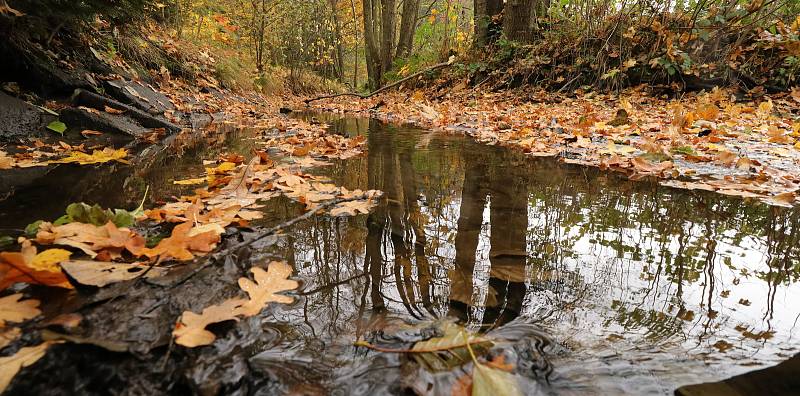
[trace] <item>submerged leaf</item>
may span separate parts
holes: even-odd
[[[476,362],[473,373],[472,396],[485,396],[489,395],[496,396],[517,396],[521,395],[516,378],[511,373],[485,365]]]
[[[146,271],[149,271],[143,276],[149,278],[156,277],[164,275],[167,271],[165,268],[155,267],[149,268],[143,265],[85,260],[74,260],[61,263],[61,267],[64,272],[80,284],[101,287],[114,283],[133,279],[139,277]]]

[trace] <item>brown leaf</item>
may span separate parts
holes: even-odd
[[[163,276],[167,271],[165,268],[153,267],[148,270],[148,267],[140,264],[131,264],[85,260],[69,260],[61,263],[61,267],[65,273],[80,284],[101,287],[105,286],[109,284],[137,278],[147,271],[145,277],[149,278]]]
[[[276,293],[288,290],[293,290],[299,286],[298,282],[288,279],[292,272],[292,268],[287,264],[283,262],[274,261],[270,263],[267,272],[257,266],[250,269],[254,276],[255,282],[247,278],[240,278],[238,282],[241,289],[248,293],[250,300],[237,309],[237,313],[248,317],[256,315],[270,302],[275,302],[287,304],[293,301],[292,297],[281,295]]]
[[[30,241],[23,241],[21,251],[19,252],[0,252],[0,291],[15,283],[24,283],[37,284],[67,288],[72,288],[64,275],[59,271],[55,272],[33,268],[33,263],[37,256],[37,248],[31,245]]]
[[[91,257],[95,257],[99,251],[107,250],[114,255],[119,255],[124,248],[136,255],[141,246],[144,246],[144,238],[127,228],[119,228],[110,221],[105,226],[96,226],[91,224],[75,222],[59,226],[55,226],[50,223],[41,223],[35,242],[45,245],[54,244],[74,247],[81,250]]]
[[[46,342],[32,347],[24,347],[11,356],[0,358],[0,394],[6,389],[16,374],[23,368],[31,365],[45,355],[47,349],[54,342]]]
[[[231,299],[223,302],[222,304],[209,306],[203,310],[201,314],[196,314],[189,311],[184,312],[175,327],[173,334],[176,337],[175,342],[180,345],[188,347],[193,347],[205,345],[210,345],[216,338],[214,334],[205,329],[206,325],[232,320],[238,321],[236,309],[244,303],[244,300],[238,299]]]
[[[158,245],[151,249],[142,247],[137,251],[132,253],[138,255],[143,254],[151,258],[159,257],[164,258],[171,258],[177,260],[184,261],[193,259],[197,255],[203,255],[213,250],[220,239],[220,234],[213,230],[192,235],[193,225],[190,221],[175,226],[173,230],[171,236],[160,241]]]
[[[16,293],[5,297],[0,298],[0,327],[6,326],[6,322],[12,322],[19,323],[37,316],[42,313],[38,308],[40,302],[35,299],[19,300],[24,296],[20,293]]]
[[[122,110],[116,109],[106,105],[105,107],[104,105],[104,111],[107,113],[116,115],[124,113],[126,111]]]

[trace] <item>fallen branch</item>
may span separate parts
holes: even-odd
[[[367,94],[361,94],[352,92],[326,95],[310,99],[305,99],[304,102],[307,105],[314,101],[339,97],[344,96],[353,96],[362,99],[366,99],[392,88],[425,73],[451,65],[453,61],[453,57],[449,60],[429,67],[406,77],[391,84],[385,86]]]

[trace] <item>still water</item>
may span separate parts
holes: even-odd
[[[535,392],[559,394],[670,394],[680,385],[721,379],[778,362],[797,354],[796,325],[800,311],[798,281],[800,266],[800,211],[769,207],[709,193],[677,190],[646,182],[631,182],[617,175],[545,159],[531,159],[502,148],[482,146],[460,136],[445,136],[364,119],[331,121],[333,130],[349,134],[368,134],[369,152],[364,158],[348,160],[326,171],[337,182],[351,188],[380,189],[386,193],[384,204],[363,219],[352,221],[319,221],[297,229],[283,247],[309,290],[320,290],[306,296],[302,309],[287,311],[286,315],[305,319],[301,334],[344,344],[358,338],[377,317],[415,319],[453,317],[469,329],[483,330],[521,323],[535,324],[560,347],[548,357],[554,368],[549,386],[537,386]],[[311,354],[348,366],[375,353],[326,353],[313,346]],[[351,378],[341,378],[337,383],[350,384]]]

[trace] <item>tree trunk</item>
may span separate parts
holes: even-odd
[[[377,46],[376,35],[376,29],[375,8],[373,2],[378,0],[363,0],[362,4],[363,8],[364,36],[365,42],[365,56],[368,78],[368,84],[370,88],[374,88],[378,87],[382,78],[382,71],[380,54]]]
[[[337,0],[329,0],[331,5],[335,36],[334,38],[335,44],[335,73],[338,80],[343,81],[345,76],[344,74],[343,57],[343,50],[341,30],[341,23],[339,19],[337,7]]]
[[[475,47],[479,49],[490,43],[489,35],[489,28],[491,24],[493,16],[502,12],[503,6],[503,0],[474,0],[474,40]]]
[[[353,89],[357,90],[358,88],[359,57],[358,48],[360,42],[359,35],[357,17],[355,4],[355,0],[351,0],[351,7],[353,18],[353,22],[355,41],[354,59],[353,84]]]
[[[509,0],[506,6],[504,18],[504,33],[509,40],[516,41],[522,43],[531,43],[533,36],[532,18],[535,0]]]
[[[395,0],[381,0],[381,38],[380,53],[382,69],[382,74],[390,70],[392,67],[394,57],[395,39],[395,32],[396,28],[395,17],[396,4]]]
[[[419,12],[420,0],[405,0],[403,6],[400,27],[400,33],[397,51],[397,57],[407,57],[413,48],[413,39],[416,28],[416,24]]]

